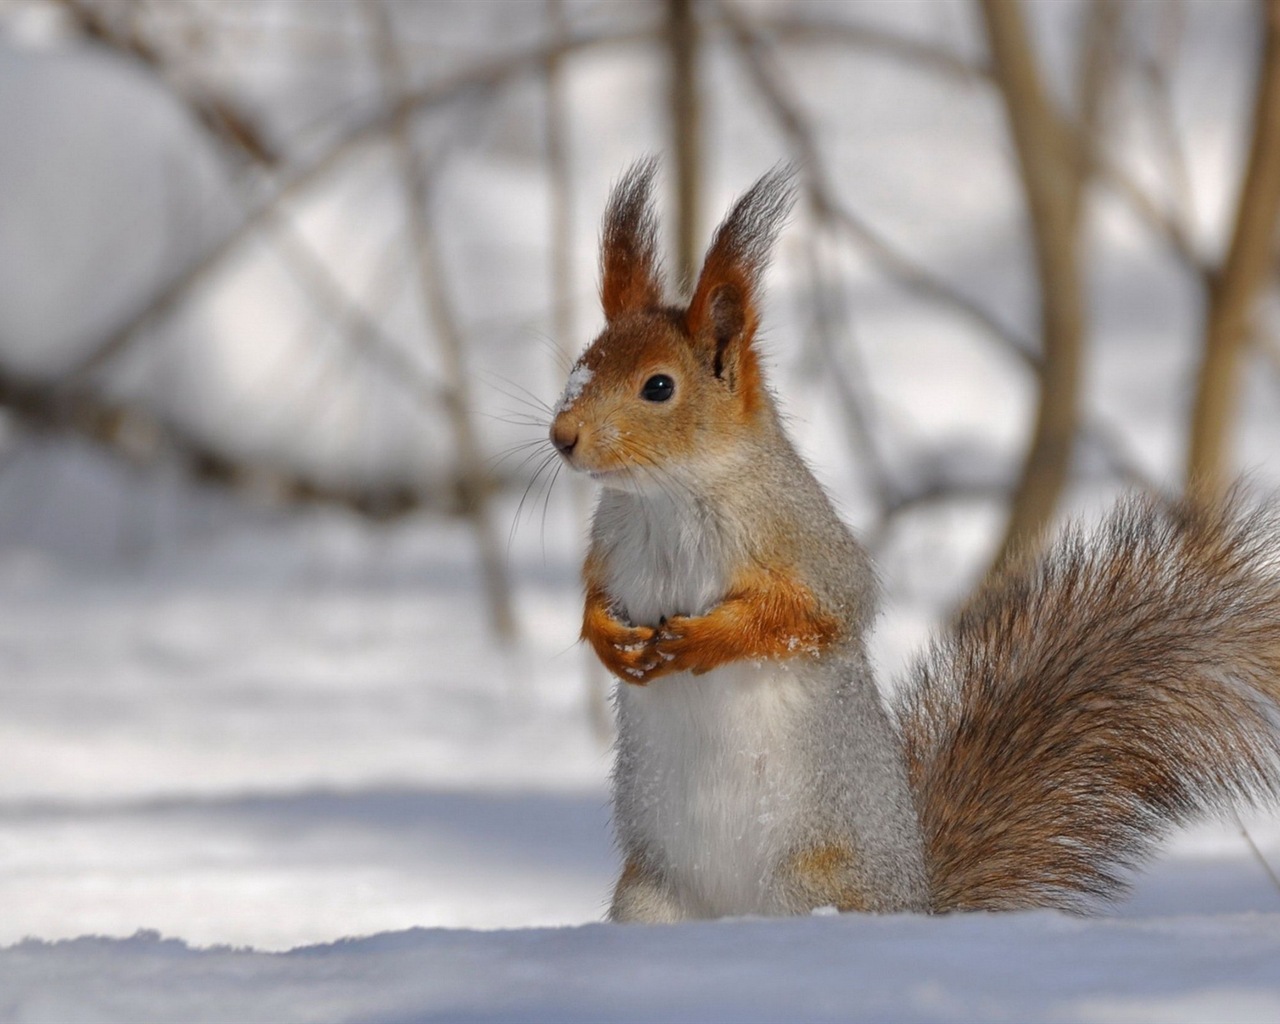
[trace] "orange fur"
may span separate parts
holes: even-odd
[[[759,321],[759,291],[774,239],[795,196],[788,170],[777,169],[759,180],[739,201],[714,236],[685,316],[685,329],[717,377],[726,380],[739,399],[747,419],[753,417],[765,400],[758,354],[753,344]]]
[[[650,160],[637,165],[619,184],[613,193],[606,214],[601,256],[602,269],[601,300],[606,319],[611,322],[626,314],[657,307],[661,304],[663,289],[656,234],[656,224],[649,198],[657,163]]]
[[[638,857],[628,857],[620,877],[615,885],[611,902],[610,917],[615,920],[634,920],[640,914],[646,919],[672,921],[678,918],[669,904],[670,896],[668,888],[652,867]]]
[[[607,596],[601,587],[588,587],[581,638],[589,643],[606,669],[625,681],[642,685],[652,678],[651,671],[655,664],[652,647],[656,631],[648,627],[629,626],[620,621],[611,610]]]
[[[623,623],[614,615],[594,564],[589,558],[585,573],[588,583],[582,637],[590,643],[607,669],[625,681],[639,686],[671,673],[689,671],[698,676],[727,663],[743,660],[775,660],[816,655],[841,635],[841,623],[819,611],[813,592],[791,575],[757,569],[746,570],[736,578],[724,600],[704,616],[671,616],[657,629]]]
[[[742,410],[747,419],[753,416],[760,406],[763,386],[758,356],[753,343],[759,320],[753,279],[760,271],[743,261],[740,254],[719,252],[712,249],[685,318],[686,330],[697,346],[704,350],[704,360],[720,369],[718,376],[727,374],[733,389],[741,396]]]
[[[592,386],[569,407],[558,413],[552,430],[576,438],[572,461],[576,468],[594,472],[628,471],[654,459],[648,442],[657,430],[662,433],[662,459],[669,461],[692,457],[698,453],[698,419],[703,416],[700,365],[680,327],[669,314],[661,311],[626,315],[614,322],[586,351],[578,362],[592,373]],[[657,373],[672,373],[682,385],[674,399],[658,407],[636,398],[645,380]]]
[[[801,903],[813,906],[833,906],[842,911],[865,911],[873,908],[856,882],[857,856],[846,843],[828,842],[809,847],[793,855],[782,870],[788,886],[794,890]]]

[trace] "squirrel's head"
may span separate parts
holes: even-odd
[[[573,367],[551,427],[551,441],[570,465],[611,486],[636,490],[654,473],[666,476],[681,470],[700,474],[715,465],[737,441],[763,426],[773,416],[754,344],[759,318],[760,284],[775,237],[795,199],[791,173],[783,168],[765,175],[737,202],[715,233],[687,308],[666,305],[651,196],[656,163],[650,159],[633,166],[614,189],[603,221],[601,299],[607,325]]]

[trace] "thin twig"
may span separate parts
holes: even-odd
[[[868,56],[885,57],[966,85],[994,86],[992,70],[987,62],[968,58],[943,46],[870,25],[854,24],[833,19],[793,15],[760,15],[751,20],[756,30],[783,46],[825,46],[855,50]],[[1191,222],[1162,209],[1122,166],[1088,139],[1087,133],[1074,119],[1062,115],[1062,127],[1077,137],[1084,157],[1090,162],[1091,173],[1110,187],[1189,269],[1203,276],[1204,264],[1184,225]]]
[[[1179,131],[1173,102],[1172,71],[1176,42],[1181,33],[1179,23],[1186,12],[1176,2],[1161,4],[1154,12],[1161,17],[1164,31],[1157,34],[1158,48],[1150,51],[1144,48],[1138,50],[1135,61],[1148,103],[1163,162],[1167,183],[1173,199],[1170,216],[1182,234],[1188,235],[1190,227],[1196,223],[1195,198],[1186,151]]]
[[[186,87],[177,81],[162,50],[144,36],[138,28],[136,19],[131,19],[128,32],[118,30],[98,6],[79,0],[58,0],[79,32],[87,38],[98,42],[141,63],[161,78],[215,138],[232,143],[236,150],[248,152],[257,161],[269,165],[277,162],[279,154],[268,140],[255,118],[225,97],[215,96]]]
[[[456,450],[456,475],[465,498],[478,545],[491,624],[498,636],[508,641],[515,635],[516,627],[509,577],[491,517],[487,479],[473,413],[465,354],[466,341],[442,273],[442,260],[428,206],[429,186],[425,164],[416,150],[412,132],[412,96],[408,72],[399,53],[385,4],[363,4],[373,30],[377,61],[383,77],[384,94],[393,113],[392,136],[409,222],[411,257],[416,263],[424,308],[430,318],[445,370],[445,407],[452,425]]]
[[[572,364],[580,347],[576,334],[574,293],[572,277],[573,259],[573,196],[572,163],[569,157],[569,124],[563,56],[557,55],[548,60],[546,71],[546,147],[550,192],[551,304],[554,350],[560,363],[561,380],[557,381],[557,387],[561,386],[566,367]],[[613,726],[608,702],[609,676],[592,651],[584,647],[580,653],[588,717],[597,738],[604,744],[612,738]],[[575,524],[585,527],[591,507],[590,483],[575,473],[566,483]],[[570,36],[564,0],[547,0],[547,18],[551,39],[558,40]]]
[[[1275,889],[1280,892],[1280,877],[1272,867],[1249,832],[1238,812],[1233,809],[1232,813],[1241,835],[1254,858]]]
[[[735,48],[775,120],[783,130],[804,175],[804,184],[815,212],[839,225],[872,259],[879,269],[902,287],[948,309],[978,327],[981,337],[999,342],[1005,351],[1014,355],[1026,366],[1034,368],[1039,362],[1031,343],[957,288],[906,256],[866,221],[840,203],[830,185],[810,122],[784,85],[772,58],[769,44],[759,34],[750,20],[731,3],[721,1],[718,8],[735,44]]]
[[[1072,227],[1077,234],[1084,207],[1084,193],[1093,173],[1090,152],[1103,150],[1102,140],[1106,137],[1104,120],[1106,114],[1105,103],[1115,78],[1117,59],[1115,41],[1122,13],[1118,0],[1090,0],[1085,12],[1082,49],[1077,85],[1076,116],[1073,131],[1064,127],[1059,127],[1059,136],[1073,151],[1072,156],[1076,164],[1068,178],[1070,191],[1063,203],[1076,222]],[[1065,120],[1059,112],[1060,123]]]
[[[1201,281],[1207,281],[1210,275],[1209,269],[1180,218],[1172,212],[1162,207],[1110,154],[1103,152],[1100,146],[1086,142],[1077,133],[1077,144],[1084,153],[1092,174],[1100,184],[1109,188],[1163,243],[1169,252]],[[1076,128],[1064,119],[1064,127],[1076,133]]]
[[[446,390],[440,382],[430,379],[424,367],[388,337],[373,315],[354,299],[330,271],[283,210],[273,209],[264,225],[303,286],[303,290],[324,320],[334,326],[390,380],[406,387],[410,395],[425,409],[436,410],[446,399]]]
[[[814,46],[835,46],[855,50],[870,56],[880,56],[966,84],[991,80],[991,70],[986,64],[969,59],[946,47],[871,25],[806,15],[760,15],[754,22],[758,30],[781,43]]]
[[[819,232],[816,227],[806,234],[805,254],[811,287],[811,306],[813,313],[813,333],[820,357],[839,400],[839,409],[845,421],[845,434],[869,477],[879,519],[885,520],[899,496],[898,488],[877,444],[872,425],[875,419],[868,389],[859,387],[858,382],[867,380],[867,373],[853,344],[837,346],[837,324],[847,319],[844,311],[836,309],[836,290],[824,272],[824,262],[819,251]]]
[[[390,130],[397,112],[380,107],[362,118],[316,156],[283,169],[280,181],[263,197],[256,201],[238,222],[196,260],[179,271],[63,375],[69,385],[78,386],[115,359],[149,329],[163,320],[223,265],[226,259],[259,231],[274,211],[340,167],[357,150],[383,139]],[[448,104],[473,91],[499,88],[513,80],[543,70],[548,57],[557,54],[566,55],[604,44],[624,43],[653,37],[651,31],[585,34],[536,46],[473,65],[406,96],[403,105],[406,112],[416,114]]]
[[[557,52],[547,57],[545,73],[546,99],[546,151],[550,197],[550,277],[552,328],[555,348],[561,361],[567,366],[576,358],[574,294],[572,280],[573,256],[573,187],[569,154],[569,119],[566,111],[568,100],[564,82],[564,54]],[[547,14],[552,40],[559,41],[569,37],[563,0],[547,0]]]
[[[280,205],[267,208],[263,229],[304,285],[304,292],[324,319],[331,323],[394,382],[408,386],[411,395],[425,408],[437,408],[444,390],[426,377],[424,370],[386,337],[375,318],[347,293]],[[265,170],[275,164],[277,158],[257,133],[251,132],[243,115],[224,110],[225,104],[184,90],[180,95],[215,136]],[[126,37],[113,29],[107,21],[80,0],[61,0],[75,14],[84,32],[134,57],[154,73],[167,79],[166,66],[159,52],[145,40],[134,26]]]

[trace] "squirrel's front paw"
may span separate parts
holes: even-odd
[[[655,670],[662,666],[662,660],[654,648],[655,631],[647,627],[623,627],[627,633],[609,643],[608,650],[603,652],[597,647],[597,653],[607,669],[628,682],[643,686],[654,676]]]
[[[699,654],[696,642],[691,636],[692,619],[688,616],[676,615],[663,621],[654,639],[652,647],[659,661],[663,673],[689,671],[696,675],[709,671],[712,666],[704,664]]]
[[[603,608],[589,609],[582,637],[589,642],[605,668],[625,681],[642,685],[648,681],[654,669],[662,663],[652,648],[655,632],[651,627],[628,625]]]

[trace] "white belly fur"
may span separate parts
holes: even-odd
[[[797,746],[787,739],[804,705],[803,689],[784,665],[740,662],[700,676],[680,674],[655,681],[645,688],[623,686],[619,698],[632,770],[625,810],[633,830],[657,858],[691,916],[782,912],[768,880],[784,851],[778,838],[792,834],[791,819],[801,813],[793,782],[803,773],[787,757]]]
[[[799,745],[791,738],[806,705],[805,688],[784,662],[735,662],[699,676],[683,673],[662,677],[643,687],[620,685],[618,700],[620,720],[619,755],[625,765],[615,780],[619,830],[657,860],[688,916],[783,912],[768,881],[783,851],[780,838],[794,834],[789,825],[801,812],[795,782],[805,774],[792,760]],[[596,515],[610,537],[608,589],[622,614],[637,624],[656,626],[664,614],[705,615],[723,596],[731,566],[744,561],[732,539],[711,528],[718,519],[661,491],[642,500],[615,494],[603,499]]]

